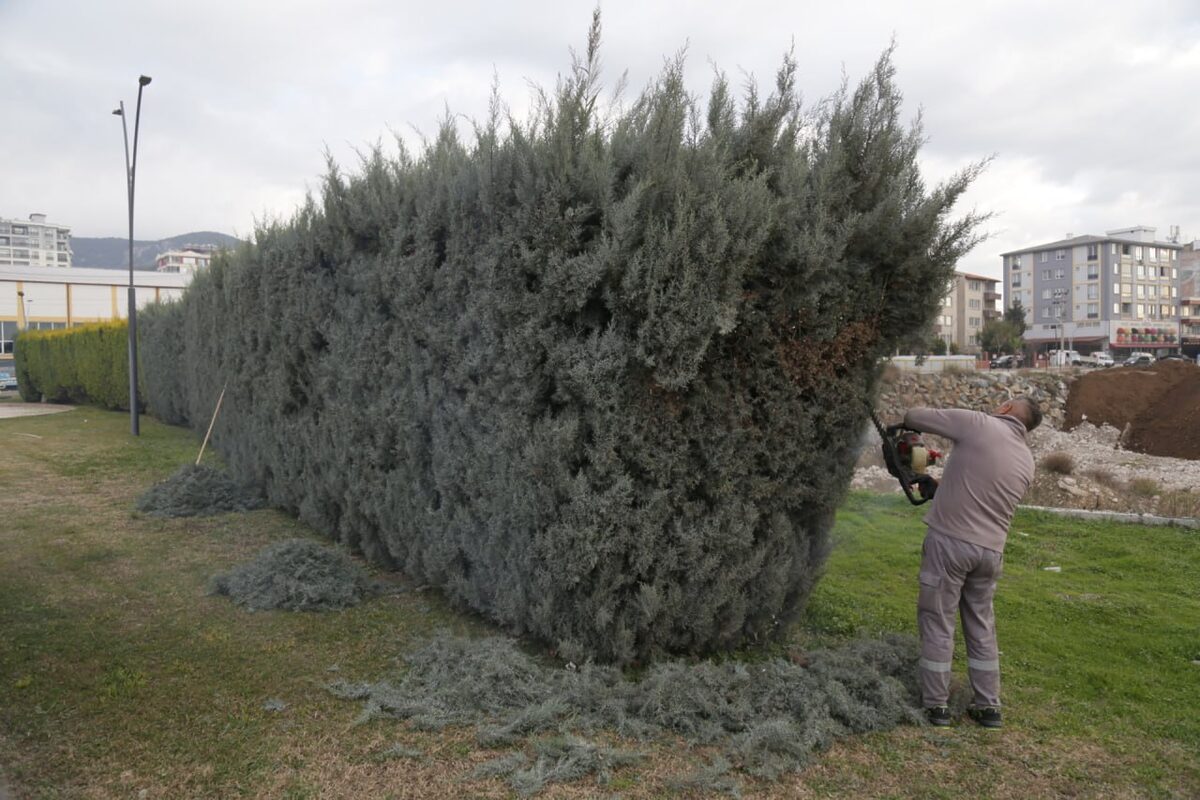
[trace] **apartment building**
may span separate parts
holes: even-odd
[[[209,265],[212,257],[218,248],[212,245],[185,245],[183,248],[169,251],[160,255],[156,259],[156,268],[158,272],[194,274],[198,269],[203,269]]]
[[[47,223],[45,214],[35,213],[29,215],[28,220],[13,220],[0,218],[0,266],[29,267],[71,267],[72,255],[69,226]]]
[[[947,290],[941,310],[935,320],[934,331],[949,346],[953,345],[961,353],[976,353],[980,351],[979,337],[983,326],[987,321],[1002,316],[1002,312],[997,305],[1001,298],[998,288],[998,279],[957,271],[953,280]]]
[[[1104,236],[1092,235],[1075,236],[1002,254],[1005,293],[1009,307],[1019,300],[1026,313],[1026,343],[1036,350],[1057,348],[1060,339],[1084,353],[1104,349],[1120,351],[1143,350],[1162,354],[1179,349],[1180,324],[1179,260],[1182,247],[1178,242],[1157,240],[1154,227],[1138,226],[1108,231]]]
[[[1182,352],[1193,357],[1200,356],[1200,240],[1195,240],[1181,247],[1179,255],[1179,268],[1180,339]]]

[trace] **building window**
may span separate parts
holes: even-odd
[[[1042,297],[1041,299],[1045,300],[1049,300],[1051,297],[1051,290],[1047,288],[1048,289],[1043,289],[1042,293]]]
[[[1015,288],[1018,288],[1022,286],[1021,275],[1018,273],[1012,277],[1011,286]]]
[[[1055,252],[1055,258],[1058,262],[1066,259],[1066,250],[1060,249]]]
[[[1099,251],[1098,244],[1089,244],[1087,247],[1087,260],[1094,261],[1098,259]]]
[[[1048,268],[1041,271],[1041,278],[1043,281],[1047,281],[1051,279],[1051,272]]]
[[[1099,268],[1097,264],[1089,264],[1087,270],[1087,280],[1094,280],[1098,279],[1099,275]]]
[[[1087,319],[1097,319],[1099,316],[1099,303],[1089,303],[1087,306]]]
[[[1065,278],[1065,269],[1059,268],[1054,271],[1054,278],[1057,280],[1061,280]]]
[[[1045,251],[1038,253],[1039,263],[1045,263],[1048,261],[1049,253]]]
[[[968,286],[971,291],[980,291],[981,285],[979,281],[973,280],[969,282]]]
[[[972,327],[980,327],[980,317],[969,317],[969,325]]]
[[[1096,284],[1089,284],[1087,288],[1087,299],[1098,299],[1099,295],[1099,286]]]
[[[1145,290],[1146,287],[1142,284],[1136,284],[1136,294],[1137,298],[1142,299],[1146,297]]]
[[[1010,267],[1013,269],[1019,269],[1022,265],[1022,257],[1018,255],[1010,257]]]
[[[981,300],[973,298],[969,300],[969,308],[976,309],[981,308]]]
[[[1145,306],[1142,304],[1137,304],[1136,309],[1136,317],[1139,319],[1145,318]]]
[[[17,323],[13,321],[0,321],[0,352],[7,354],[13,353],[13,343],[15,339],[17,331]]]
[[[1050,318],[1050,307],[1043,307],[1042,310],[1042,315],[1041,313],[1042,318]]]
[[[1132,254],[1132,245],[1128,244],[1121,244],[1121,255],[1128,256]]]
[[[1121,305],[1117,302],[1113,302],[1113,315],[1120,315],[1121,311]]]

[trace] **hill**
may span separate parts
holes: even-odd
[[[128,265],[128,239],[117,237],[72,237],[73,266],[80,267],[115,269],[126,269]],[[183,234],[156,241],[134,241],[134,269],[153,269],[158,256],[172,249],[177,249],[186,245],[215,245],[227,248],[237,247],[241,240],[223,233],[208,231],[202,231]]]

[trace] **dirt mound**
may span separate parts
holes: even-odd
[[[1129,426],[1128,432],[1123,438],[1128,449],[1149,454],[1190,459],[1200,458],[1200,367],[1184,361],[1164,361],[1145,368],[1119,367],[1085,374],[1073,382],[1067,402],[1065,429],[1070,430],[1085,420],[1096,425],[1106,423],[1124,431]]]

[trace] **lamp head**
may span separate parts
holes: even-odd
[[[118,116],[123,116],[123,110],[120,108],[112,110],[112,114]]]
[[[145,86],[151,83],[151,77],[142,74],[139,78],[139,86]]]

